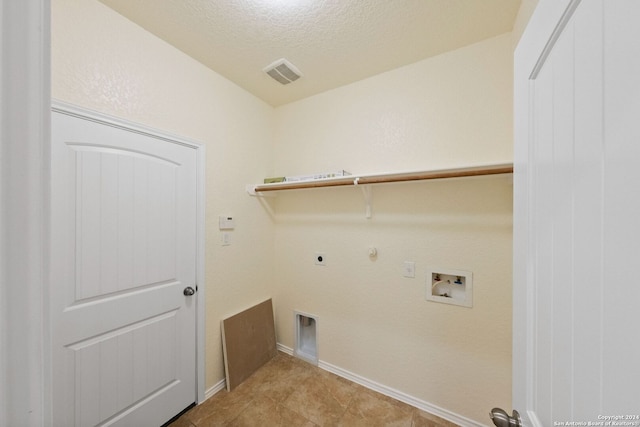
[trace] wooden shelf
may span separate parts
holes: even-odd
[[[513,163],[504,163],[502,164],[497,164],[460,168],[456,168],[426,171],[364,175],[353,175],[342,177],[305,181],[264,184],[257,185],[248,188],[249,193],[253,195],[260,193],[275,191],[329,187],[361,185],[428,180],[479,176],[499,174],[509,174],[513,172]]]

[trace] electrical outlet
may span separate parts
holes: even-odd
[[[406,261],[404,262],[403,271],[403,276],[409,278],[415,278],[415,262],[410,261]]]
[[[316,252],[315,255],[315,264],[321,266],[326,266],[326,256],[325,254],[320,252]]]

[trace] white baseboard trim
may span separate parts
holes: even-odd
[[[283,345],[284,344],[278,343],[276,345],[278,351],[280,351],[287,354],[291,356],[293,356],[293,349]]]
[[[454,423],[463,427],[484,427],[485,425],[427,402],[414,397],[402,392],[363,377],[326,362],[319,360],[318,367],[339,376],[365,387],[429,413]],[[293,355],[294,350],[277,342],[277,349],[289,355]]]
[[[220,391],[226,388],[226,379],[222,378],[224,379],[221,380],[213,386],[205,391],[205,399],[201,402],[199,402],[199,404],[203,403],[210,398]]]

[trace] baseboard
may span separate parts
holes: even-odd
[[[293,349],[283,345],[284,344],[278,343],[276,345],[278,351],[280,351],[287,354],[291,356],[293,356]]]
[[[226,387],[226,379],[223,378],[223,379],[207,390],[205,392],[205,397],[204,401],[198,403],[200,404],[207,400],[213,396],[220,391],[225,389]]]
[[[319,360],[318,367],[339,376],[372,390],[393,398],[397,400],[434,415],[463,427],[484,427],[485,425],[422,400],[414,397],[402,392],[363,377],[326,362]],[[289,355],[293,355],[294,350],[277,342],[277,349]]]

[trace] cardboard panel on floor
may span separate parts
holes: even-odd
[[[270,299],[228,318],[222,320],[221,325],[227,390],[231,391],[277,354],[272,300]]]

